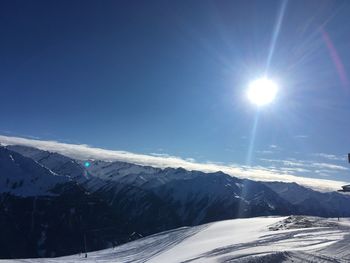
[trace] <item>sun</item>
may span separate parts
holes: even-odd
[[[272,102],[275,98],[277,94],[278,90],[278,86],[275,82],[270,79],[264,77],[255,80],[250,83],[248,88],[247,91],[247,96],[251,103],[256,104],[254,105],[261,106],[266,105]]]

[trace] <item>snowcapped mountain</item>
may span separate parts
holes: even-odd
[[[0,147],[0,193],[8,193],[21,196],[30,196],[53,195],[53,189],[59,185],[69,182],[70,178],[54,172],[43,165],[31,159],[17,153],[18,152],[11,151],[3,147]]]
[[[248,180],[238,179],[220,172],[207,174],[199,171],[190,171],[180,168],[176,169],[172,168],[161,169],[121,162],[109,162],[94,160],[89,161],[89,168],[84,167],[84,161],[74,160],[62,155],[23,146],[8,146],[9,149],[14,150],[28,157],[32,158],[43,166],[58,174],[74,179],[88,191],[98,193],[108,200],[125,190],[125,186],[130,186],[153,194],[174,210],[182,224],[193,225],[226,218],[276,214],[288,214],[293,212],[293,205],[281,198],[268,187],[260,183]]]
[[[21,146],[17,145],[10,145],[5,148],[14,151],[24,156],[32,159],[36,162],[56,173],[70,178],[73,180],[80,182],[84,182],[89,175],[87,171],[83,167],[80,162],[60,154],[52,152],[40,150],[32,147]]]
[[[36,263],[45,261],[55,263],[68,262],[101,262],[122,263],[133,262],[137,263],[146,262],[152,263],[205,262],[235,262],[239,263],[256,262],[284,262],[288,263],[321,262],[350,262],[350,242],[348,233],[350,229],[350,222],[347,218],[339,221],[314,217],[296,216],[290,217],[262,217],[221,221],[193,227],[184,227],[160,233],[147,237],[113,248],[88,253],[86,259],[84,253],[59,258],[43,259],[26,259],[19,262]],[[17,260],[7,260],[0,262],[13,263]]]
[[[162,169],[122,162],[108,162],[100,160],[76,160],[60,154],[29,147],[12,145],[0,148],[0,232],[5,234],[0,236],[0,258],[58,256],[75,253],[83,250],[82,241],[85,235],[88,250],[96,250],[127,242],[133,239],[184,226],[194,226],[215,221],[236,218],[260,216],[301,214],[325,216],[338,216],[339,210],[335,208],[338,201],[342,206],[350,207],[350,198],[346,195],[318,192],[291,183],[265,183],[235,178],[221,172],[205,173],[198,171],[190,171],[180,168],[168,168]],[[350,208],[342,211],[342,216],[350,216]],[[16,251],[11,248],[17,244],[21,244]],[[24,234],[27,242],[22,242]],[[331,205],[326,204],[330,199]]]
[[[292,204],[298,207],[299,214],[319,216],[327,217],[342,216],[349,216],[350,214],[349,196],[336,192],[323,193],[315,191],[311,189],[301,186],[295,183],[271,182],[265,182],[264,184],[278,194],[278,195]]]
[[[222,219],[262,215],[279,214],[289,214],[293,212],[294,207],[288,202],[279,197],[278,195],[260,183],[247,180],[238,179],[227,175],[221,172],[208,174],[204,174],[200,172],[185,172],[190,174],[183,179],[179,176],[175,177],[174,174],[181,174],[183,169],[173,169],[171,174],[174,179],[162,185],[152,188],[154,192],[169,204],[172,204],[176,212],[183,221],[184,225],[195,225]]]

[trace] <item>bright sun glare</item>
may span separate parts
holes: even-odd
[[[251,82],[248,88],[247,93],[248,99],[254,104],[258,106],[260,106],[268,104],[272,102],[275,98],[277,94],[278,88],[277,84],[273,81],[267,78],[261,78]]]

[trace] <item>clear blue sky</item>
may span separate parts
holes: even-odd
[[[346,1],[243,1],[1,1],[0,6],[0,133],[5,135],[34,136],[43,139],[82,143],[99,147],[143,153],[164,153],[204,161],[246,164],[257,109],[245,99],[244,93],[249,81],[260,76],[265,72],[270,51],[271,59],[268,74],[279,82],[280,91],[275,102],[261,109],[252,150],[251,164],[274,167],[280,165],[282,160],[330,163],[347,167],[346,161],[341,158],[350,150],[350,84],[348,74],[350,70],[350,4]],[[348,170],[334,169],[323,175],[314,166],[312,173],[306,172],[306,176],[345,180],[350,176]],[[282,22],[275,39],[279,15]]]

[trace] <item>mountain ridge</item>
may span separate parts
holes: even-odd
[[[84,160],[76,160],[60,154],[25,146],[0,146],[0,152],[7,153],[0,156],[0,173],[5,174],[3,168],[13,164],[11,154],[46,172],[48,177],[54,175],[64,181],[49,187],[43,192],[32,193],[26,196],[21,192],[15,192],[16,188],[6,192],[4,188],[0,197],[1,219],[3,229],[14,229],[13,222],[21,227],[29,240],[30,247],[24,246],[12,256],[29,257],[60,256],[83,251],[82,241],[85,235],[88,250],[95,250],[117,245],[139,237],[184,226],[193,226],[226,219],[260,216],[302,214],[336,216],[340,213],[332,206],[326,206],[314,201],[318,198],[324,201],[331,196],[336,203],[340,199],[343,205],[350,204],[350,198],[337,193],[321,193],[297,185],[285,183],[269,183],[237,178],[222,172],[206,173],[199,171],[189,171],[182,168],[156,168],[121,162],[109,162],[98,160],[89,160],[89,167],[84,166]],[[18,236],[5,240],[0,240],[0,258],[10,256],[1,246],[18,242]],[[65,242],[65,236],[72,235],[72,242]],[[26,176],[31,177],[36,176],[36,172],[28,172]],[[305,197],[296,201],[292,197],[296,195]],[[345,209],[342,215],[350,215],[350,210]],[[34,222],[30,228],[24,219]],[[57,209],[64,217],[57,217]],[[45,214],[52,215],[50,220]],[[42,233],[46,234],[43,242]],[[32,230],[37,234],[30,234]]]

